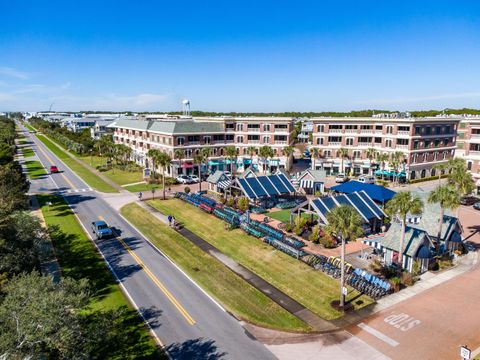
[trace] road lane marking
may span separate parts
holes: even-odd
[[[47,159],[50,163],[51,165],[55,165],[55,163],[41,147],[37,144],[36,144],[37,149],[39,149]],[[60,174],[73,190],[77,189],[76,188],[70,180],[62,173],[60,173]]]
[[[399,343],[386,335],[375,329],[369,326],[364,323],[361,323],[357,325],[357,326],[374,336],[388,344],[393,347],[395,347],[399,345]]]
[[[122,238],[114,233],[115,237],[122,245],[125,249],[133,258],[137,263],[145,272],[151,279],[154,283],[164,294],[168,299],[177,309],[190,325],[194,325],[196,322],[190,315],[176,299],[168,290],[158,279],[128,245]],[[105,221],[104,217],[99,215],[98,219]]]
[[[387,324],[391,325],[396,328],[399,329],[404,332],[410,330],[415,327],[421,324],[421,320],[416,319],[404,313],[400,313],[402,314],[392,314],[383,319]]]

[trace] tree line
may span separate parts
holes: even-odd
[[[113,355],[122,357],[122,350],[133,341],[129,337],[132,326],[131,314],[125,309],[91,311],[90,306],[94,292],[86,279],[73,279],[65,276],[56,282],[53,277],[42,273],[42,264],[46,259],[45,249],[53,232],[62,233],[58,228],[48,230],[41,226],[39,219],[29,213],[27,195],[29,184],[19,163],[14,160],[16,131],[14,121],[0,116],[0,199],[0,278],[0,359],[82,359],[107,358]]]

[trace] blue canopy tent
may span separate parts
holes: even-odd
[[[365,191],[369,197],[373,200],[382,204],[392,199],[396,193],[393,191],[382,186],[371,184],[362,183],[354,180],[341,184],[333,187],[330,189],[340,193],[349,194],[356,192]]]

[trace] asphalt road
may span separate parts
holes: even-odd
[[[116,230],[118,237],[113,239],[96,241],[97,245],[110,267],[153,331],[164,345],[171,358],[178,359],[276,359],[265,346],[247,333],[240,323],[211,299],[155,248],[150,244],[94,191],[67,167],[34,136],[25,130],[26,137],[33,142],[32,147],[47,170],[54,164],[61,172],[33,182],[30,192],[44,192],[61,191],[65,199],[77,215],[84,227],[89,230],[91,222],[98,219],[103,219]]]

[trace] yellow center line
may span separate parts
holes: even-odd
[[[55,165],[55,163],[41,147],[37,145],[37,149],[39,149],[47,159],[49,161],[51,165]],[[69,185],[73,191],[74,190],[76,189],[76,188],[70,180],[62,173],[60,173],[60,174]]]
[[[126,243],[121,237],[115,235],[115,237],[122,245],[138,264],[141,267],[154,283],[164,294],[168,299],[177,309],[190,325],[194,325],[196,322],[190,315],[176,299],[168,290],[158,279],[143,262]],[[99,215],[98,219],[105,221],[104,217]]]

